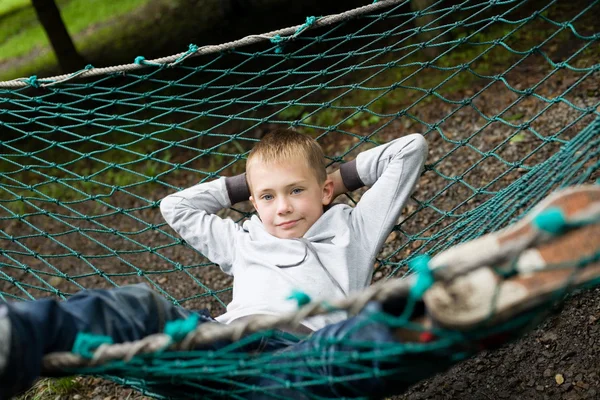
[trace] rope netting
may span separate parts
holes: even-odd
[[[193,184],[243,172],[248,152],[267,130],[291,127],[313,136],[322,146],[332,169],[374,145],[414,132],[423,132],[431,150],[419,186],[374,265],[376,280],[404,274],[413,255],[434,253],[507,225],[557,187],[592,181],[598,177],[600,37],[597,19],[600,1],[432,1],[422,10],[411,9],[409,1],[387,0],[333,17],[309,17],[303,25],[218,46],[194,47],[176,56],[149,61],[137,56],[134,64],[105,69],[88,68],[69,75],[45,79],[33,77],[0,83],[0,297],[4,300],[28,300],[49,296],[65,299],[81,290],[146,282],[174,303],[192,309],[207,308],[217,316],[231,299],[231,280],[178,237],[163,221],[157,206],[163,196]],[[119,363],[109,371],[125,371],[126,382],[143,389],[177,381],[187,385],[182,395],[192,390],[243,397],[257,388],[245,378],[295,369],[298,364],[325,362],[318,346],[311,353],[249,356],[239,349],[257,337],[250,336],[218,352],[166,352],[154,359],[134,358],[129,364]],[[448,333],[444,341],[416,345],[389,343],[386,351],[368,352],[369,343],[356,344],[362,351],[339,354],[334,365],[354,366],[342,379],[319,373],[295,384],[273,376],[271,388],[291,386],[304,395],[317,395],[320,385],[339,383],[345,387],[360,379],[377,379],[387,374],[418,374],[439,367],[428,364],[427,354],[442,352],[465,337]],[[241,221],[253,214],[249,203],[241,203],[219,215]],[[360,190],[339,200],[351,204],[360,199]],[[405,354],[410,362],[403,366],[387,363]],[[362,360],[378,360],[380,369]]]

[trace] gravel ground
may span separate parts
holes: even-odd
[[[598,319],[600,318],[600,289],[594,289],[585,293],[571,297],[557,313],[549,318],[537,329],[518,341],[491,352],[483,352],[472,358],[433,378],[415,385],[406,394],[393,398],[414,400],[429,399],[561,399],[569,400],[597,399],[600,392],[600,348]]]
[[[165,295],[189,308],[208,308],[215,316],[224,310],[221,304],[230,301],[230,292],[210,294],[231,286],[231,280],[214,266],[206,265],[196,252],[182,245],[161,248],[174,243],[175,233],[166,227],[144,230],[164,223],[157,208],[134,210],[147,204],[125,193],[115,193],[109,204],[131,211],[123,214],[99,217],[93,221],[63,219],[80,230],[73,232],[66,224],[44,215],[28,218],[27,222],[12,220],[2,228],[9,235],[34,235],[30,238],[9,243],[5,250],[24,251],[23,246],[41,255],[72,254],[64,257],[55,258],[27,253],[13,256],[9,263],[27,265],[30,270],[4,268],[10,276],[29,287],[0,282],[0,290],[25,299],[27,293],[36,298],[49,295],[49,285],[68,296],[82,288],[98,288],[140,282],[149,282],[161,287]],[[419,383],[398,399],[469,399],[502,398],[563,399],[596,398],[600,388],[600,348],[596,336],[600,307],[597,289],[568,300],[561,312],[548,320],[539,328],[521,340],[490,353],[483,353],[429,380]],[[449,140],[464,140],[486,123],[484,118],[470,106],[455,113],[440,126],[446,139],[436,132],[426,134],[431,149],[428,162],[435,169],[425,173],[414,196],[422,202],[449,185],[440,175],[459,176],[477,161],[481,163],[479,167],[465,174],[462,181],[449,187],[427,208],[410,217],[418,203],[408,204],[401,233],[415,235],[443,215],[438,210],[460,214],[486,201],[492,195],[480,194],[465,202],[472,192],[465,183],[478,187],[490,184],[489,191],[497,191],[558,150],[560,143],[550,142],[526,159],[522,168],[508,167],[493,157],[482,159],[480,152],[492,151],[507,161],[518,161],[545,142],[528,131],[520,141],[506,143],[495,149],[514,130],[503,124],[493,123],[469,142],[472,147],[456,148]],[[140,399],[144,397],[132,391],[96,378],[81,379],[84,389],[62,398],[115,399],[119,398]],[[541,135],[548,137],[578,118],[581,113],[560,102],[530,124]],[[517,98],[502,85],[496,83],[472,102],[484,115],[495,115]],[[572,103],[586,107],[598,103],[600,96],[598,89],[599,76],[592,75],[567,95]],[[521,88],[526,88],[539,81],[544,74],[533,60],[507,75],[508,81]],[[437,99],[413,111],[423,121],[435,122],[450,114],[454,107]],[[575,82],[576,74],[560,71],[535,92],[551,96],[563,92]],[[393,122],[378,138],[384,140],[423,130],[423,126],[406,119]],[[534,97],[528,97],[511,107],[510,114],[531,117],[547,105]],[[109,211],[108,207],[89,201],[70,207],[83,214],[99,216]],[[384,259],[403,244],[405,235],[394,232],[384,247],[379,258]],[[588,116],[561,134],[562,139],[569,139],[592,119]],[[183,187],[195,183],[198,177],[179,175],[171,183]],[[151,200],[159,200],[169,192],[164,187],[143,194]],[[416,242],[390,259],[395,262],[406,256],[420,244]],[[99,224],[123,232],[122,236],[98,231]],[[36,234],[37,229],[57,235],[54,242]],[[386,276],[390,270],[390,265],[378,268],[376,279]],[[475,84],[472,89],[455,95],[458,99],[472,94],[477,90]],[[178,271],[166,259],[190,267]],[[73,212],[57,205],[52,211],[64,214]],[[143,251],[138,243],[155,248],[154,252]],[[68,274],[70,278],[55,277],[57,269]],[[442,162],[437,162],[452,149],[455,154]],[[106,248],[117,249],[121,252],[118,258]],[[442,226],[452,222],[452,216],[442,220]],[[437,228],[432,226],[422,234],[429,235]],[[105,271],[104,278],[94,270]],[[248,204],[242,204],[240,209],[248,209]],[[204,296],[191,299],[196,293]],[[85,255],[82,260],[77,253]]]

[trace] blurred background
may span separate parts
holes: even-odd
[[[240,38],[249,34],[256,34],[303,23],[306,16],[336,13],[367,4],[364,0],[325,1],[311,0],[292,2],[281,0],[122,0],[118,1],[96,0],[0,0],[0,80],[7,80],[34,74],[41,77],[76,71],[89,64],[100,67],[134,62],[135,56],[143,56],[148,59],[171,55],[186,50],[191,43],[198,45],[217,44]],[[435,2],[431,0],[412,1],[419,8]]]

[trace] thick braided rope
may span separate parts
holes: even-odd
[[[272,39],[278,36],[284,36],[295,35],[299,32],[309,29],[317,28],[335,24],[344,21],[406,1],[407,0],[383,0],[368,5],[356,8],[352,10],[315,19],[309,26],[303,24],[281,29],[258,35],[250,35],[238,40],[217,45],[209,45],[191,49],[189,51],[162,58],[103,68],[94,68],[90,66],[74,73],[61,75],[36,80],[39,87],[47,87],[68,81],[72,79],[96,76],[141,69],[149,66],[166,65],[170,67],[176,65],[185,59],[191,57],[210,54],[241,47]],[[30,85],[30,80],[25,77],[12,80],[0,82],[0,88],[22,88]]]
[[[243,322],[235,322],[229,325],[208,322],[200,324],[196,329],[187,334],[183,340],[176,342],[171,335],[160,333],[150,335],[138,341],[115,344],[101,344],[94,352],[92,358],[86,358],[71,352],[59,352],[46,355],[43,359],[42,369],[44,373],[73,369],[99,366],[112,361],[122,361],[127,362],[137,355],[150,354],[166,350],[177,351],[186,351],[222,340],[236,341],[249,334],[284,327],[298,327],[301,321],[312,316],[330,313],[334,311],[347,311],[351,315],[356,315],[371,301],[383,302],[391,298],[408,297],[416,287],[423,286],[416,275],[411,275],[407,278],[382,281],[371,286],[364,291],[346,299],[329,303],[319,302],[310,303],[295,312],[281,316],[256,316]],[[582,267],[592,263],[596,263],[600,258],[600,252],[589,257],[585,257],[577,262],[575,272],[582,271]],[[574,265],[555,265],[548,268],[569,268]],[[567,284],[562,290],[566,289],[571,285]],[[432,279],[430,274],[427,279]]]
[[[406,297],[415,280],[415,275],[402,279],[394,279],[377,283],[358,294],[345,299],[329,303],[319,302],[312,302],[300,308],[295,312],[280,316],[256,316],[242,322],[235,322],[228,325],[217,323],[202,323],[195,330],[191,332],[180,342],[174,342],[171,336],[164,333],[157,333],[135,342],[129,342],[117,344],[102,344],[95,350],[92,358],[88,359],[70,352],[60,352],[46,355],[43,360],[43,368],[45,372],[102,365],[110,361],[119,360],[127,361],[137,355],[151,353],[167,349],[175,351],[191,350],[201,345],[210,344],[220,340],[229,340],[236,341],[249,334],[284,327],[298,327],[302,321],[308,317],[330,313],[334,311],[346,311],[351,315],[355,315],[359,312],[371,301],[382,302],[393,297]]]

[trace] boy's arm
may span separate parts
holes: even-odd
[[[214,213],[240,201],[247,200],[250,195],[244,174],[233,177],[222,178],[209,182],[196,185],[168,196],[161,201],[160,205],[161,213],[169,225],[192,247],[199,251],[211,261],[219,265],[224,272],[231,274],[235,256],[235,235],[242,230],[241,226],[230,219],[222,219]]]
[[[427,143],[421,134],[413,134],[392,141],[361,153],[357,156],[356,160],[342,165],[340,169],[340,177],[345,187],[350,191],[354,190],[362,186],[370,186],[352,212],[351,219],[352,228],[358,240],[370,254],[375,255],[380,249],[399,217],[403,208],[414,189],[422,171],[428,150]]]

